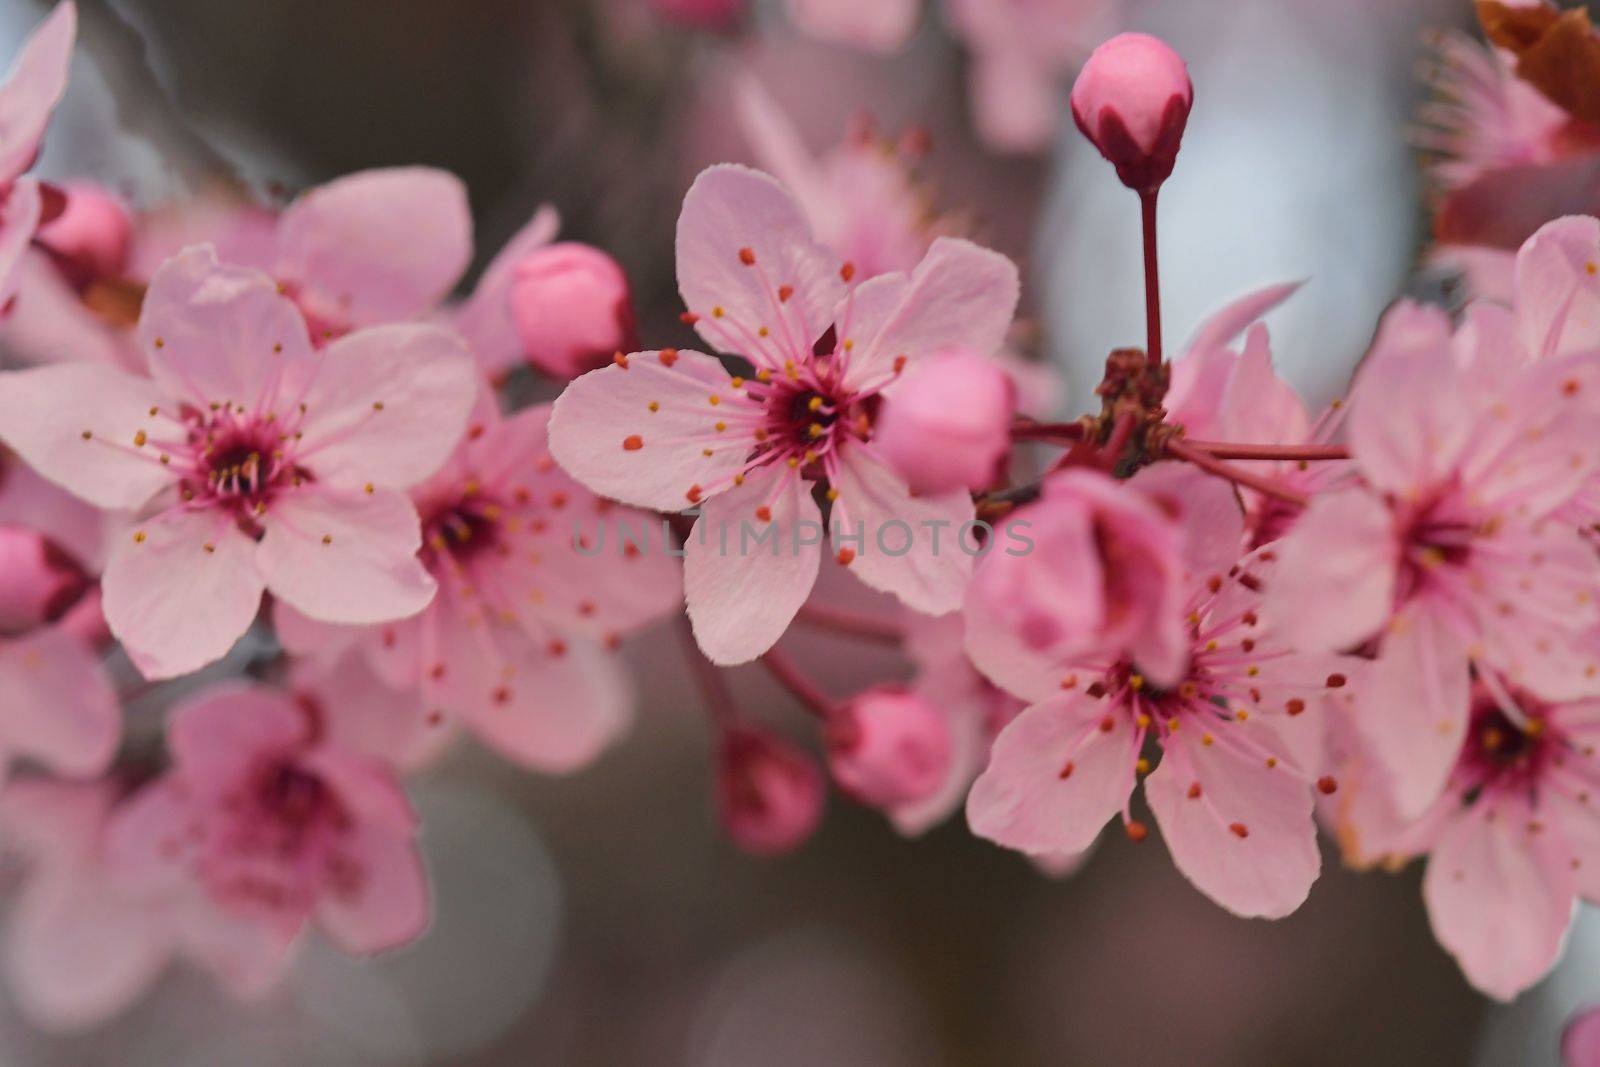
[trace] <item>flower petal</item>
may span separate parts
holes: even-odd
[[[1279,563],[1267,588],[1263,612],[1270,630],[1288,646],[1310,652],[1342,650],[1374,634],[1383,624],[1392,608],[1398,563],[1398,549],[1389,512],[1378,496],[1359,488],[1318,495],[1276,547]]]
[[[166,398],[152,382],[112,368],[85,364],[65,363],[0,375],[0,439],[41,475],[86,501],[104,508],[135,509],[145,504],[160,490],[177,479],[172,470],[161,464],[155,446],[142,449],[134,444],[142,430],[152,439],[182,438],[182,426],[163,415],[150,416],[149,412],[166,404]]]
[[[698,317],[694,328],[717,351],[745,356],[758,365],[780,371],[786,360],[803,358],[834,322],[835,307],[844,291],[836,256],[816,241],[800,207],[782,185],[765,173],[737,165],[718,165],[702,171],[686,194],[677,228],[677,267],[680,292],[688,311]]]
[[[913,496],[903,478],[865,445],[844,450],[832,485],[838,492],[830,522],[835,549],[857,546],[849,569],[868,586],[893,594],[911,609],[936,616],[960,608],[975,558],[959,541],[964,525],[974,520],[974,505],[965,488],[935,496]]]
[[[311,618],[326,622],[364,624],[408,617],[424,609],[434,596],[436,585],[415,555],[420,545],[419,521],[414,507],[404,495],[390,491],[367,493],[309,487],[278,498],[262,521],[267,530],[254,557],[270,591]]]
[[[178,706],[167,719],[167,746],[185,783],[211,799],[238,787],[261,757],[285,754],[309,740],[310,724],[306,715],[285,694],[264,687],[238,682],[212,688]]]
[[[1523,347],[1531,358],[1544,358],[1600,347],[1600,256],[1600,220],[1587,216],[1567,216],[1547,223],[1523,244],[1515,259],[1514,302]]]
[[[819,510],[810,493],[810,483],[781,465],[773,465],[750,475],[742,485],[707,501],[687,543],[684,575],[688,614],[701,649],[715,664],[730,665],[747,662],[767,651],[782,635],[810,593],[819,569],[822,529]]]
[[[345,883],[338,883],[320,899],[316,912],[318,924],[344,952],[365,956],[398,947],[420,937],[429,924],[430,908],[427,876],[413,839],[384,827],[365,824],[346,834],[338,854],[341,868],[347,867],[354,875]]]
[[[677,512],[725,487],[744,466],[754,444],[753,430],[743,425],[756,410],[754,403],[731,387],[729,375],[714,357],[686,350],[667,356],[655,351],[631,354],[626,362],[590,372],[571,382],[554,404],[549,427],[551,452],[564,469],[591,491],[635,506]]]
[[[314,317],[334,323],[362,326],[414,317],[430,311],[449,294],[465,270],[472,253],[472,224],[465,186],[454,175],[440,169],[414,166],[369,170],[347,175],[306,192],[285,210],[279,222],[279,276],[290,283]]]
[[[65,91],[77,25],[76,6],[69,0],[58,4],[31,33],[19,52],[0,90],[0,184],[11,182],[34,163],[52,112]]]
[[[1129,715],[1112,713],[1108,704],[1078,692],[1028,707],[997,736],[987,769],[977,779],[967,801],[968,823],[975,834],[1034,856],[1079,852],[1089,847],[1105,823],[1123,809],[1135,782],[1135,732]]]
[[[407,489],[440,469],[461,437],[478,391],[478,372],[460,336],[447,328],[424,324],[400,324],[363,329],[337,340],[323,350],[313,378],[300,398],[306,410],[298,430],[303,435],[295,458],[315,473],[318,482],[341,488],[360,489],[367,485],[390,489]]]
[[[498,252],[480,277],[472,293],[455,311],[451,322],[466,340],[479,365],[492,376],[506,373],[525,362],[524,349],[510,311],[510,292],[516,266],[527,255],[553,241],[560,229],[559,213],[549,205],[542,205],[533,216]]]
[[[790,16],[804,32],[820,39],[878,52],[893,52],[904,46],[915,30],[921,7],[920,0],[876,0],[872,3],[861,3],[850,0],[788,0]]]
[[[121,711],[110,679],[96,655],[78,638],[60,629],[44,629],[15,640],[0,640],[0,691],[6,695],[0,718],[0,753],[28,756],[63,776],[90,776],[105,770],[114,755],[121,735]]]
[[[248,629],[259,608],[264,583],[255,563],[256,547],[226,515],[207,510],[190,512],[175,508],[137,525],[134,533],[124,535],[111,552],[102,581],[103,607],[107,623],[146,678],[161,679],[188,673],[221,658]]]

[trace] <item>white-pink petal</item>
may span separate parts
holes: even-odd
[[[109,677],[97,656],[78,637],[54,627],[12,640],[0,640],[0,747],[0,756],[25,756],[64,776],[88,776],[100,773],[111,763],[121,736],[121,710]]]
[[[31,166],[37,155],[52,112],[66,88],[77,23],[76,7],[72,0],[63,0],[32,32],[24,43],[0,88],[0,185],[11,182]]]

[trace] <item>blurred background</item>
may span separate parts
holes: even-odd
[[[464,747],[416,783],[438,908],[435,930],[412,950],[365,965],[315,946],[274,1001],[241,1009],[196,975],[174,970],[137,1010],[97,1035],[51,1039],[0,1010],[0,1064],[11,1065],[369,1064],[924,1067],[951,1065],[1552,1064],[1565,1014],[1600,995],[1600,922],[1585,916],[1556,975],[1512,1007],[1494,1007],[1472,992],[1428,932],[1416,871],[1355,875],[1334,858],[1299,913],[1277,924],[1233,919],[1189,887],[1156,841],[1139,847],[1112,833],[1080,872],[1060,880],[968,835],[960,819],[909,842],[874,814],[836,801],[819,836],[794,857],[759,862],[724,842],[711,812],[706,731],[675,634],[665,629],[633,642],[642,703],[634,737],[570,780],[538,780]],[[704,164],[753,158],[734,118],[731,79],[751,71],[780,102],[815,150],[835,144],[862,110],[888,130],[919,123],[934,145],[924,169],[945,208],[972,209],[978,238],[1022,261],[1040,350],[1066,379],[1065,413],[1083,411],[1107,349],[1142,340],[1136,204],[1066,120],[1052,152],[1010,159],[983,149],[967,117],[965,54],[946,32],[937,2],[904,52],[874,57],[799,37],[774,4],[757,2],[733,32],[695,31],[664,22],[641,0],[82,0],[82,47],[40,171],[97,178],[145,205],[240,177],[282,196],[353,169],[414,162],[450,168],[471,187],[482,262],[543,202],[561,209],[564,236],[610,250],[634,278],[647,343],[679,341],[671,239],[681,193]],[[1306,288],[1271,320],[1279,365],[1317,403],[1337,395],[1385,304],[1410,285],[1426,222],[1409,130],[1429,33],[1470,21],[1459,0],[1127,0],[1124,25],[1163,34],[1191,60],[1198,101],[1178,169],[1162,196],[1166,329],[1175,340],[1236,293],[1269,282],[1306,278]],[[828,669],[839,692],[906,668],[899,660],[801,634],[795,655]],[[755,669],[733,676],[752,715],[800,727],[800,715]],[[0,0],[0,41],[8,55],[46,7],[31,0]]]

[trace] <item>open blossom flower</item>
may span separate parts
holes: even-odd
[[[573,382],[556,404],[551,423],[551,448],[560,464],[592,491],[638,506],[674,511],[693,505],[702,509],[686,547],[685,578],[689,613],[702,649],[718,664],[742,663],[771,648],[810,593],[820,562],[821,516],[812,488],[826,485],[834,550],[864,583],[896,595],[912,609],[936,615],[959,607],[972,559],[955,541],[974,511],[967,491],[915,498],[872,443],[878,398],[910,363],[955,345],[992,353],[1001,345],[1019,294],[1016,267],[1004,257],[961,240],[939,239],[913,272],[882,275],[862,283],[813,239],[795,201],[770,176],[741,167],[721,166],[704,171],[687,194],[678,229],[679,282],[692,324],[713,347],[751,362],[751,374],[731,375],[711,355],[674,350],[635,353]]]
[[[1282,639],[1304,650],[1332,650],[1379,637],[1379,654],[1355,706],[1356,726],[1391,779],[1402,816],[1415,817],[1440,793],[1467,730],[1470,667],[1496,670],[1513,686],[1550,700],[1571,699],[1593,689],[1596,666],[1586,635],[1600,620],[1595,601],[1600,564],[1575,527],[1560,517],[1600,465],[1592,360],[1567,356],[1520,367],[1516,347],[1496,331],[1469,330],[1454,338],[1443,314],[1403,304],[1388,315],[1354,389],[1347,429],[1355,468],[1364,483],[1320,495],[1280,544],[1282,566],[1269,594],[1269,616]]]
[[[672,611],[682,603],[681,574],[657,519],[594,497],[557,467],[547,448],[548,405],[501,418],[485,395],[461,446],[443,469],[411,492],[425,529],[422,561],[441,589],[435,601],[414,618],[363,628],[320,624],[280,606],[275,616],[280,637],[290,650],[344,671],[335,661],[350,650],[387,686],[415,695],[423,714],[415,715],[411,697],[391,697],[401,708],[391,720],[394,745],[408,752],[436,747],[416,734],[439,734],[455,720],[508,759],[546,771],[561,772],[584,766],[624,733],[631,721],[634,692],[613,649],[623,635]],[[347,692],[350,681],[313,684]]]
[[[1140,775],[1147,775],[1144,792],[1178,868],[1200,889],[1227,909],[1244,916],[1280,917],[1294,911],[1305,898],[1320,868],[1313,817],[1314,786],[1327,792],[1337,785],[1320,774],[1320,730],[1327,695],[1345,690],[1347,666],[1336,657],[1302,657],[1268,638],[1259,622],[1260,587],[1271,582],[1275,567],[1270,550],[1233,563],[1242,527],[1238,510],[1195,499],[1210,494],[1230,495],[1226,484],[1181,469],[1182,481],[1169,481],[1164,491],[1191,500],[1192,536],[1183,624],[1188,644],[1185,673],[1162,686],[1151,683],[1137,658],[1117,656],[1061,665],[1052,685],[1023,695],[1037,700],[1002,731],[968,799],[967,812],[974,833],[1033,855],[1076,854],[1089,847],[1106,821],[1120,814],[1136,841],[1147,829],[1129,814],[1130,795]],[[1158,749],[1159,765],[1145,754]]]
[[[65,90],[76,29],[76,8],[72,0],[63,0],[27,39],[0,89],[0,306],[10,301],[18,285],[17,267],[46,214],[44,190],[36,180],[23,176],[35,161],[52,112]]]
[[[735,86],[736,115],[758,163],[782,182],[803,210],[814,235],[843,260],[853,263],[862,281],[882,273],[913,269],[938,236],[962,236],[960,219],[936,209],[931,188],[918,178],[915,167],[926,147],[911,135],[892,142],[863,122],[834,147],[818,156],[807,148],[798,129],[767,90],[752,77],[745,76]]]
[[[106,367],[67,363],[0,376],[0,436],[40,473],[98,507],[136,511],[139,519],[110,555],[102,582],[107,623],[148,677],[184,674],[222,656],[253,621],[264,589],[309,615],[331,621],[365,624],[413,615],[431,600],[436,586],[414,555],[421,542],[416,512],[402,491],[438,469],[461,435],[474,394],[476,373],[458,337],[436,326],[398,325],[360,331],[314,353],[302,319],[269,278],[253,271],[219,265],[209,247],[185,251],[157,273],[146,299],[138,333],[154,377],[145,379]]]
[[[1044,479],[1041,499],[1008,516],[1007,529],[1026,537],[1025,547],[994,546],[977,568],[966,599],[967,649],[977,667],[1000,685],[1026,697],[1053,685],[1060,666],[1096,656],[1133,655],[1147,675],[1164,685],[1176,681],[1184,671],[1190,642],[1180,610],[1186,598],[1183,524],[1140,488],[1167,474],[1165,470],[1128,485],[1092,470],[1070,469]]]
[[[107,828],[107,849],[145,891],[161,894],[182,915],[187,952],[198,955],[242,996],[263,994],[281,977],[305,928],[313,922],[344,951],[364,956],[400,946],[420,935],[430,919],[427,881],[416,845],[417,819],[396,779],[380,765],[326,744],[306,710],[282,694],[259,687],[235,686],[213,689],[175,710],[168,722],[168,745],[175,765],[120,806]]]
[[[1540,980],[1557,962],[1580,900],[1600,901],[1600,812],[1593,801],[1600,741],[1600,699],[1555,704],[1506,687],[1491,673],[1473,682],[1467,728],[1442,796],[1415,821],[1402,820],[1380,794],[1340,810],[1335,821],[1341,840],[1358,849],[1354,861],[1399,863],[1418,855],[1428,856],[1422,890],[1435,934],[1475,986],[1494,997],[1508,1001]]]

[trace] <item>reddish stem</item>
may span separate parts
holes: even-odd
[[[709,661],[700,649],[695,639],[687,616],[680,616],[678,620],[679,628],[691,669],[705,699],[706,706],[714,721],[723,728],[733,725],[738,719],[737,706],[722,670]]]
[[[1020,441],[1035,440],[1068,443],[1083,440],[1086,431],[1082,422],[1052,423],[1041,423],[1022,421],[1011,426],[1010,435],[1013,440]]]
[[[1160,366],[1163,360],[1161,329],[1157,241],[1157,189],[1140,193],[1147,330],[1147,358],[1152,367]]]
[[[1130,411],[1123,411],[1117,418],[1107,439],[1099,454],[1102,465],[1109,471],[1114,471],[1121,455],[1132,435],[1137,421],[1135,414]]]
[[[801,607],[796,617],[797,622],[820,630],[863,639],[886,645],[898,646],[904,640],[904,633],[901,627],[889,620],[880,619],[842,609],[808,604]]]
[[[1345,460],[1350,458],[1348,447],[1339,445],[1260,445],[1184,439],[1189,447],[1206,453],[1217,459],[1283,461],[1320,461]]]
[[[814,716],[825,721],[832,716],[835,704],[817,685],[810,680],[788,656],[773,648],[760,657],[762,664],[777,681],[786,689]]]
[[[1165,443],[1166,452],[1173,457],[1186,461],[1213,475],[1300,507],[1306,507],[1310,499],[1303,494],[1285,487],[1270,479],[1234,466],[1196,448],[1180,439],[1175,438]]]

